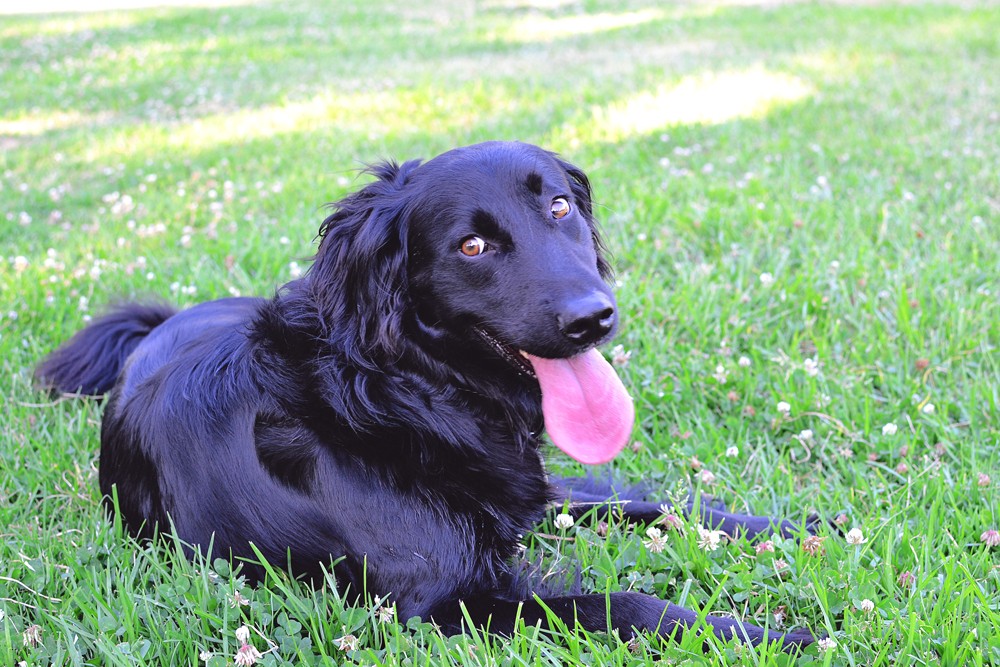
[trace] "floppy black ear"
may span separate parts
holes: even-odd
[[[559,158],[555,158],[567,175],[575,202],[584,216],[590,228],[593,241],[597,256],[597,267],[602,278],[609,281],[613,276],[613,270],[608,257],[608,253],[600,234],[596,220],[593,214],[592,189],[588,177],[581,169]]]
[[[331,206],[335,209],[319,228],[320,245],[307,279],[328,333],[352,336],[355,340],[345,341],[345,350],[359,362],[370,366],[372,358],[387,358],[396,353],[401,336],[403,314],[407,304],[407,249],[409,201],[406,185],[408,176],[421,162],[416,160],[400,164],[388,162],[366,169],[378,179]]]

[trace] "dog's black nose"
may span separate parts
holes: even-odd
[[[594,343],[606,335],[613,329],[615,322],[615,310],[613,301],[605,294],[601,292],[594,292],[587,296],[570,300],[565,303],[561,311],[557,315],[557,322],[561,332],[569,339],[579,345]]]

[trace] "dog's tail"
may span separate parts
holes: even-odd
[[[155,328],[177,312],[168,305],[128,303],[117,307],[94,321],[76,334],[67,342],[43,360],[35,370],[35,378],[40,384],[56,393],[73,393],[98,396],[105,394],[112,388],[128,357],[143,339]]]

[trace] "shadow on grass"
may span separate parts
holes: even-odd
[[[680,6],[665,11],[659,3],[646,1],[590,15],[560,9],[512,16],[508,7],[494,5],[467,17],[449,16],[433,9],[403,13],[379,3],[331,4],[293,11],[271,4],[219,8],[143,10],[128,14],[89,15],[82,29],[65,31],[67,17],[9,17],[0,35],[4,117],[35,117],[44,129],[45,117],[75,110],[78,122],[54,123],[60,127],[152,122],[168,123],[328,94],[334,95],[404,90],[440,81],[448,87],[475,83],[547,91],[594,86],[600,94],[633,95],[656,84],[713,68],[746,67],[761,55],[747,53],[747,46],[767,47],[767,64],[781,66],[806,54],[831,49],[866,50],[870,45],[858,41],[872,31],[852,28],[854,24],[893,26],[899,22],[896,10],[877,7],[816,8],[809,5],[771,10],[754,7]],[[925,8],[908,10],[905,31],[929,34],[945,15],[953,22],[944,37],[974,26],[976,16]],[[817,20],[833,12],[837,21]]]

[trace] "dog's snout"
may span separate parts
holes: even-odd
[[[563,335],[574,343],[580,345],[586,345],[596,342],[611,332],[615,324],[615,309],[613,301],[605,294],[601,292],[595,292],[587,296],[567,301],[557,316],[558,325]]]

